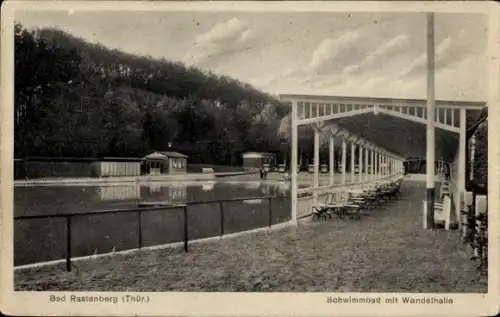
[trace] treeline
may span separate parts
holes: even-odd
[[[280,121],[288,112],[288,108],[273,97],[236,80],[169,61],[137,56],[90,43],[58,30],[48,29],[29,31],[17,24],[15,28],[15,157],[46,156],[100,157],[105,156],[142,156],[154,150],[176,150],[189,155],[191,163],[227,164],[236,165],[240,163],[242,151],[259,151],[274,152],[288,149],[288,141],[279,131]]]

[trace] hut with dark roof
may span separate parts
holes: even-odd
[[[187,174],[187,160],[188,156],[177,152],[169,151],[156,151],[144,157],[144,163],[143,174],[150,175],[177,174]]]

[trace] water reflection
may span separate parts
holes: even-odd
[[[125,200],[130,199],[139,199],[141,195],[140,188],[136,185],[122,185],[118,186],[103,186],[97,187],[96,191],[99,198],[102,201]]]
[[[201,183],[202,185],[202,190],[205,191],[210,191],[214,189],[216,182],[214,181],[210,181]]]
[[[141,185],[141,200],[145,201],[149,201],[153,200],[157,201],[161,201],[169,203],[185,203],[188,199],[188,184],[184,183],[167,184],[156,183],[152,183],[147,185]]]
[[[16,187],[14,191],[15,204],[14,210],[16,215],[20,216],[25,215],[61,213],[87,212],[119,208],[136,207],[138,202],[153,202],[182,203],[196,201],[220,200],[247,197],[270,196],[287,196],[289,189],[289,184],[285,183],[260,181],[240,182],[206,181],[202,182],[184,182],[168,183],[152,182],[148,184],[118,184],[112,185],[108,184],[85,186],[70,186]]]

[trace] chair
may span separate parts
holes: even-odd
[[[313,204],[312,207],[313,218],[315,217],[319,220],[323,219],[326,220],[329,218],[331,219],[332,217],[331,213],[329,211],[336,206],[330,202],[332,202],[333,197],[332,193],[329,193],[325,196],[325,200],[321,203]]]

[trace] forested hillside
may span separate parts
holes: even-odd
[[[106,48],[101,45],[89,43],[58,30],[48,29],[29,31],[18,24],[15,30],[15,157],[38,156],[61,156],[84,157],[119,156],[131,157],[142,156],[153,150],[176,150],[188,154],[192,163],[239,164],[242,151],[275,151],[288,148],[287,142],[278,131],[281,120],[289,110],[272,96],[261,92],[249,85],[230,78],[169,61],[137,56]]]

